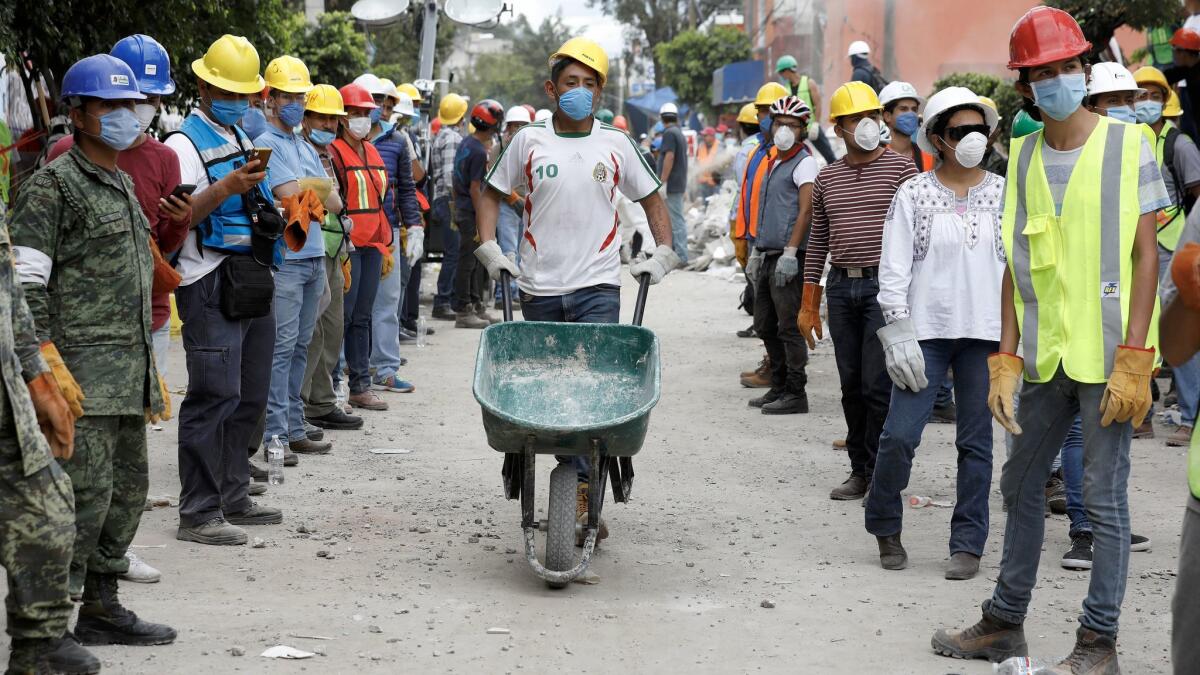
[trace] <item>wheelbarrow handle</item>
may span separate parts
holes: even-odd
[[[507,270],[501,270],[499,282],[501,286],[501,293],[503,305],[503,322],[509,322],[513,321],[513,310],[510,284],[512,276]]]
[[[639,285],[639,289],[634,311],[633,321],[633,325],[637,326],[641,326],[643,322],[643,318],[648,297],[648,293],[651,283],[651,277],[649,273],[645,273],[638,277]]]

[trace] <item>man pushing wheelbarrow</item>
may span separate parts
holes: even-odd
[[[582,324],[616,324],[619,320],[621,255],[616,192],[642,204],[657,245],[652,256],[631,265],[629,272],[643,284],[635,323],[639,323],[646,284],[655,284],[680,263],[672,248],[671,226],[666,206],[658,191],[661,183],[628,134],[593,117],[608,73],[608,57],[598,44],[579,37],[570,39],[550,57],[545,92],[558,106],[551,118],[522,127],[503,150],[481,185],[477,180],[470,187],[480,242],[474,254],[495,281],[507,272],[517,279],[525,321]],[[522,463],[526,453],[551,451],[546,444],[557,443],[559,462],[574,468],[577,529],[582,539],[588,531],[589,500],[600,506],[610,458],[629,458],[640,446],[647,416],[658,395],[657,344],[651,332],[628,326],[565,329],[504,324],[485,332],[476,377],[476,395],[482,403],[491,446],[506,452],[505,477],[509,497],[514,499],[525,471],[532,484],[532,461]],[[501,201],[512,202],[517,185],[525,186],[525,227],[519,248],[520,264],[503,254],[496,240],[496,223]],[[561,393],[558,410],[547,410],[545,400],[532,418],[513,415],[506,400],[519,408],[529,403],[530,392],[518,385],[530,382],[541,396]],[[636,447],[628,447],[632,437],[612,431],[633,421],[630,415],[641,418]],[[639,400],[636,390],[619,396],[613,388],[619,385],[648,386],[653,400]],[[554,392],[537,382],[529,368],[541,368],[542,379],[557,385]],[[599,521],[593,538],[607,538],[607,527]],[[548,568],[564,570],[553,557],[547,545]],[[528,504],[526,521],[532,517],[532,493],[521,495]],[[590,495],[588,485],[599,477],[599,495]],[[601,457],[605,467],[592,467],[589,457]],[[563,574],[546,580],[561,586]],[[532,540],[529,522],[525,522],[527,539]],[[516,447],[498,439],[506,434]],[[584,568],[591,547],[585,547]],[[572,470],[555,470],[559,477]],[[582,438],[581,447],[568,447]]]

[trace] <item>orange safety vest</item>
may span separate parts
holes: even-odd
[[[714,143],[710,149],[702,142],[698,144],[696,153],[698,164],[702,166],[712,161],[715,157],[719,148],[720,143]],[[703,172],[699,177],[699,181],[705,184],[714,185],[715,181],[711,172]]]
[[[748,161],[746,171],[743,176],[740,188],[739,200],[733,238],[738,239],[747,239],[747,231],[750,237],[757,237],[759,209],[759,199],[761,195],[761,182],[768,174],[769,165],[777,155],[777,150],[773,145],[767,152],[767,157],[755,166],[755,172],[753,176],[749,176],[750,165]],[[749,198],[749,222],[746,218],[746,209],[742,208],[743,200]],[[750,187],[747,191],[747,183]]]
[[[338,138],[329,146],[333,149],[332,158],[342,188],[346,214],[353,222],[350,238],[352,243],[359,248],[371,246],[387,256],[387,246],[392,245],[392,231],[382,206],[387,189],[386,169],[376,147],[368,141],[362,141],[366,156],[365,164],[354,149],[342,138]]]

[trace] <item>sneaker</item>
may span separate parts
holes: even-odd
[[[1135,534],[1131,534],[1131,539],[1130,552],[1146,552],[1151,550],[1151,540],[1147,537]]]
[[[577,488],[577,529],[576,546],[582,546],[586,537],[586,533],[588,510],[588,483],[579,482]],[[597,543],[601,540],[606,539],[609,535],[609,531],[605,520],[601,517],[597,535]]]
[[[1152,421],[1153,413],[1149,413],[1142,423],[1142,424],[1135,429],[1132,436],[1133,439],[1151,439],[1155,437]]]
[[[754,338],[758,336],[752,324],[751,326],[746,329],[742,330],[738,330],[736,333],[737,337],[742,338]]]
[[[888,536],[876,536],[877,541],[881,567],[886,570],[903,570],[907,565],[908,558],[899,534]]]
[[[951,402],[948,405],[934,408],[932,412],[930,421],[934,423],[951,424],[956,423],[957,417],[957,412],[955,403]]]
[[[314,441],[307,438],[289,441],[288,447],[292,452],[304,454],[327,454],[333,447],[331,442],[325,441]]]
[[[455,328],[474,329],[482,329],[491,325],[491,322],[478,316],[474,311],[464,311],[460,312],[456,312],[455,324]]]
[[[128,562],[128,569],[124,574],[120,575],[122,579],[137,583],[158,583],[161,579],[161,573],[156,569],[145,562],[138,556],[131,551],[127,551],[125,557]]]
[[[398,338],[401,343],[415,342],[417,338],[416,333],[406,329],[401,326],[398,331]]]
[[[416,335],[417,331],[417,323],[413,321],[401,320],[401,326],[408,331]],[[427,336],[435,334],[435,329],[427,326],[425,332]]]
[[[248,496],[261,496],[267,493],[268,490],[266,485],[261,482],[251,482],[248,486]]]
[[[747,404],[751,407],[758,408],[762,408],[767,404],[772,403],[780,398],[783,394],[782,390],[771,388],[761,396],[750,400]]]
[[[409,382],[398,378],[394,375],[382,378],[374,378],[373,385],[379,390],[397,393],[410,393],[415,391],[415,386]]]
[[[1093,534],[1089,531],[1084,531],[1071,537],[1071,549],[1062,557],[1061,566],[1066,569],[1075,570],[1091,570],[1093,562]]]
[[[769,388],[771,384],[770,379],[771,370],[769,357],[764,356],[757,369],[741,373],[740,378],[740,382],[743,387],[750,388]]]
[[[869,487],[869,483],[867,479],[860,475],[852,473],[841,485],[831,491],[830,498],[834,500],[840,500],[844,501],[862,499],[866,494]]]
[[[762,406],[762,413],[768,415],[802,414],[809,412],[809,406],[807,396],[802,393],[798,394],[790,392],[786,392],[776,400]]]
[[[1167,437],[1166,444],[1169,447],[1187,447],[1190,445],[1193,428],[1191,425],[1179,425],[1172,434]]]
[[[375,392],[368,390],[357,394],[352,393],[349,397],[349,404],[356,408],[377,411],[384,411],[388,410],[388,404],[381,399]]]
[[[215,517],[203,523],[193,526],[179,526],[176,537],[178,540],[211,545],[243,545],[247,543],[247,536],[245,531],[241,528],[231,524],[222,517]]]
[[[226,513],[225,517],[230,524],[237,525],[273,525],[282,523],[282,513],[280,509],[263,506],[251,501],[250,506],[243,511],[236,513]]]
[[[968,580],[974,578],[979,571],[980,563],[980,557],[964,551],[951,554],[950,562],[943,577],[947,580]]]
[[[362,418],[357,416],[348,414],[335,408],[332,412],[322,416],[308,418],[307,421],[320,428],[331,430],[358,430],[362,428],[364,423]]]
[[[312,441],[322,441],[324,438],[324,429],[310,423],[307,419],[303,419],[303,427],[307,438]]]
[[[1051,476],[1045,487],[1045,494],[1047,506],[1052,513],[1060,515],[1065,514],[1067,510],[1067,503],[1065,485],[1060,469],[1054,472]]]
[[[452,321],[456,320],[455,312],[453,312],[450,308],[446,307],[434,306],[431,314],[432,318],[442,320],[448,320]]]
[[[73,633],[66,631],[62,637],[51,639],[12,638],[11,650],[7,673],[44,673],[95,674],[101,672],[101,661],[80,644]]]
[[[931,645],[934,652],[946,656],[963,659],[986,659],[994,663],[998,663],[1015,656],[1028,656],[1028,649],[1021,624],[1014,624],[995,619],[985,612],[978,623],[962,631],[939,629],[932,638]]]
[[[1120,671],[1114,637],[1101,635],[1081,626],[1077,631],[1077,640],[1073,651],[1053,668],[1037,671],[1051,675],[1119,675]]]

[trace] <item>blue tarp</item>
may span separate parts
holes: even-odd
[[[763,85],[764,62],[755,60],[731,63],[713,71],[712,102],[714,106],[725,104],[746,103],[754,100],[758,89]]]
[[[678,102],[678,97],[670,87],[663,87],[643,96],[627,99],[625,103],[625,114],[634,138],[639,138],[641,133],[648,133],[650,128],[659,118],[658,112],[663,103],[674,102],[678,104],[680,120],[686,120],[689,114],[688,106]]]

